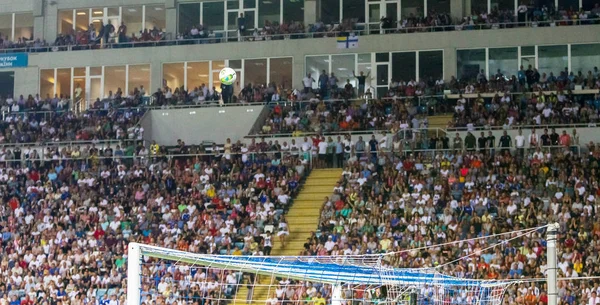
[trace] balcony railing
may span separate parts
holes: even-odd
[[[337,31],[297,33],[266,35],[261,35],[255,36],[251,35],[240,37],[236,31],[223,31],[217,34],[213,37],[194,39],[147,41],[129,42],[64,45],[58,46],[30,46],[0,49],[0,53],[38,53],[106,49],[120,49],[144,47],[176,46],[183,45],[208,44],[233,42],[252,41],[256,42],[295,39],[323,38],[324,37],[340,37],[347,36],[352,33],[358,36],[381,34],[397,34],[439,32],[475,30],[493,30],[514,28],[537,27],[572,26],[589,25],[600,24],[600,18],[580,20],[564,20],[529,22],[488,23],[484,24],[410,27],[381,28],[380,23],[372,23],[358,24],[355,30],[349,31]]]

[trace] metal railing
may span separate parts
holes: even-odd
[[[266,41],[281,40],[347,36],[351,33],[358,35],[389,34],[399,34],[475,30],[501,29],[531,27],[570,26],[595,25],[600,23],[600,18],[594,18],[583,20],[562,20],[542,21],[510,22],[487,24],[460,24],[441,26],[405,27],[381,28],[380,23],[373,23],[357,24],[356,29],[344,31],[307,32],[264,35],[260,35],[256,37],[252,35],[239,36],[236,31],[222,31],[219,36],[202,38],[171,40],[125,42],[88,44],[82,44],[47,46],[29,46],[0,49],[0,53],[39,53],[88,50],[105,49],[113,49],[147,47],[172,46],[200,44],[207,44],[248,41]]]

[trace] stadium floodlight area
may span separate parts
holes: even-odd
[[[395,254],[348,256],[239,256],[198,254],[134,243],[128,244],[128,305],[151,304],[151,299],[164,298],[167,304],[202,304],[207,305],[264,304],[271,305],[284,304],[297,305],[304,304],[309,294],[317,297],[311,302],[316,305],[327,304],[325,300],[330,299],[332,305],[406,304],[410,305],[423,304],[433,305],[444,304],[469,304],[500,305],[507,288],[515,281],[479,280],[458,278],[440,273],[440,269],[428,268],[410,269],[393,267]]]

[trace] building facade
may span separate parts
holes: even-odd
[[[355,82],[352,71],[370,73],[369,85],[378,92],[386,90],[391,80],[444,79],[467,77],[483,69],[487,75],[495,74],[499,68],[504,75],[515,75],[520,65],[537,67],[541,72],[578,71],[585,73],[600,64],[600,24],[547,27],[520,27],[503,29],[469,30],[452,27],[409,33],[378,35],[381,15],[395,19],[412,14],[425,15],[430,11],[449,12],[455,19],[469,11],[490,11],[497,8],[516,11],[517,1],[490,0],[486,1],[462,0],[332,0],[328,1],[296,0],[177,1],[173,0],[107,0],[102,2],[83,0],[5,0],[0,6],[0,32],[5,39],[14,41],[23,37],[53,42],[58,36],[77,33],[109,22],[115,25],[126,24],[128,35],[141,35],[145,29],[158,29],[164,36],[163,41],[141,45],[88,50],[65,51],[49,48],[44,52],[29,52],[27,66],[18,68],[5,67],[0,69],[0,83],[10,86],[10,77],[14,80],[14,95],[38,94],[42,96],[58,94],[73,96],[76,89],[80,87],[88,101],[105,96],[119,88],[125,93],[142,86],[149,93],[163,86],[193,88],[203,84],[218,87],[218,71],[227,65],[238,71],[240,84],[275,83],[288,88],[302,88],[302,78],[309,72],[316,80],[320,72],[335,73],[342,82]],[[335,37],[311,38],[288,36],[281,40],[237,41],[237,16],[245,14],[247,28],[261,28],[267,21],[280,23],[301,22],[306,25],[322,20],[328,23],[351,18],[360,25],[357,48],[340,48]],[[215,40],[186,43],[176,39],[179,34],[200,23],[214,34]],[[550,0],[548,5],[592,7],[592,0]]]

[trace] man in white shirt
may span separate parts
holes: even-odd
[[[312,77],[310,73],[307,73],[307,76],[303,78],[304,92],[305,94],[309,92],[312,88],[312,84],[316,81]]]
[[[592,291],[591,296],[588,301],[588,305],[593,305],[600,304],[600,297],[597,296],[597,292],[596,291]]]
[[[539,137],[536,133],[535,128],[533,128],[530,135],[529,134],[528,140],[530,147],[537,147],[539,144]]]
[[[518,134],[515,138],[515,146],[520,157],[522,158],[524,155],[524,146],[525,138],[522,134],[522,130],[520,129],[519,128]]]

